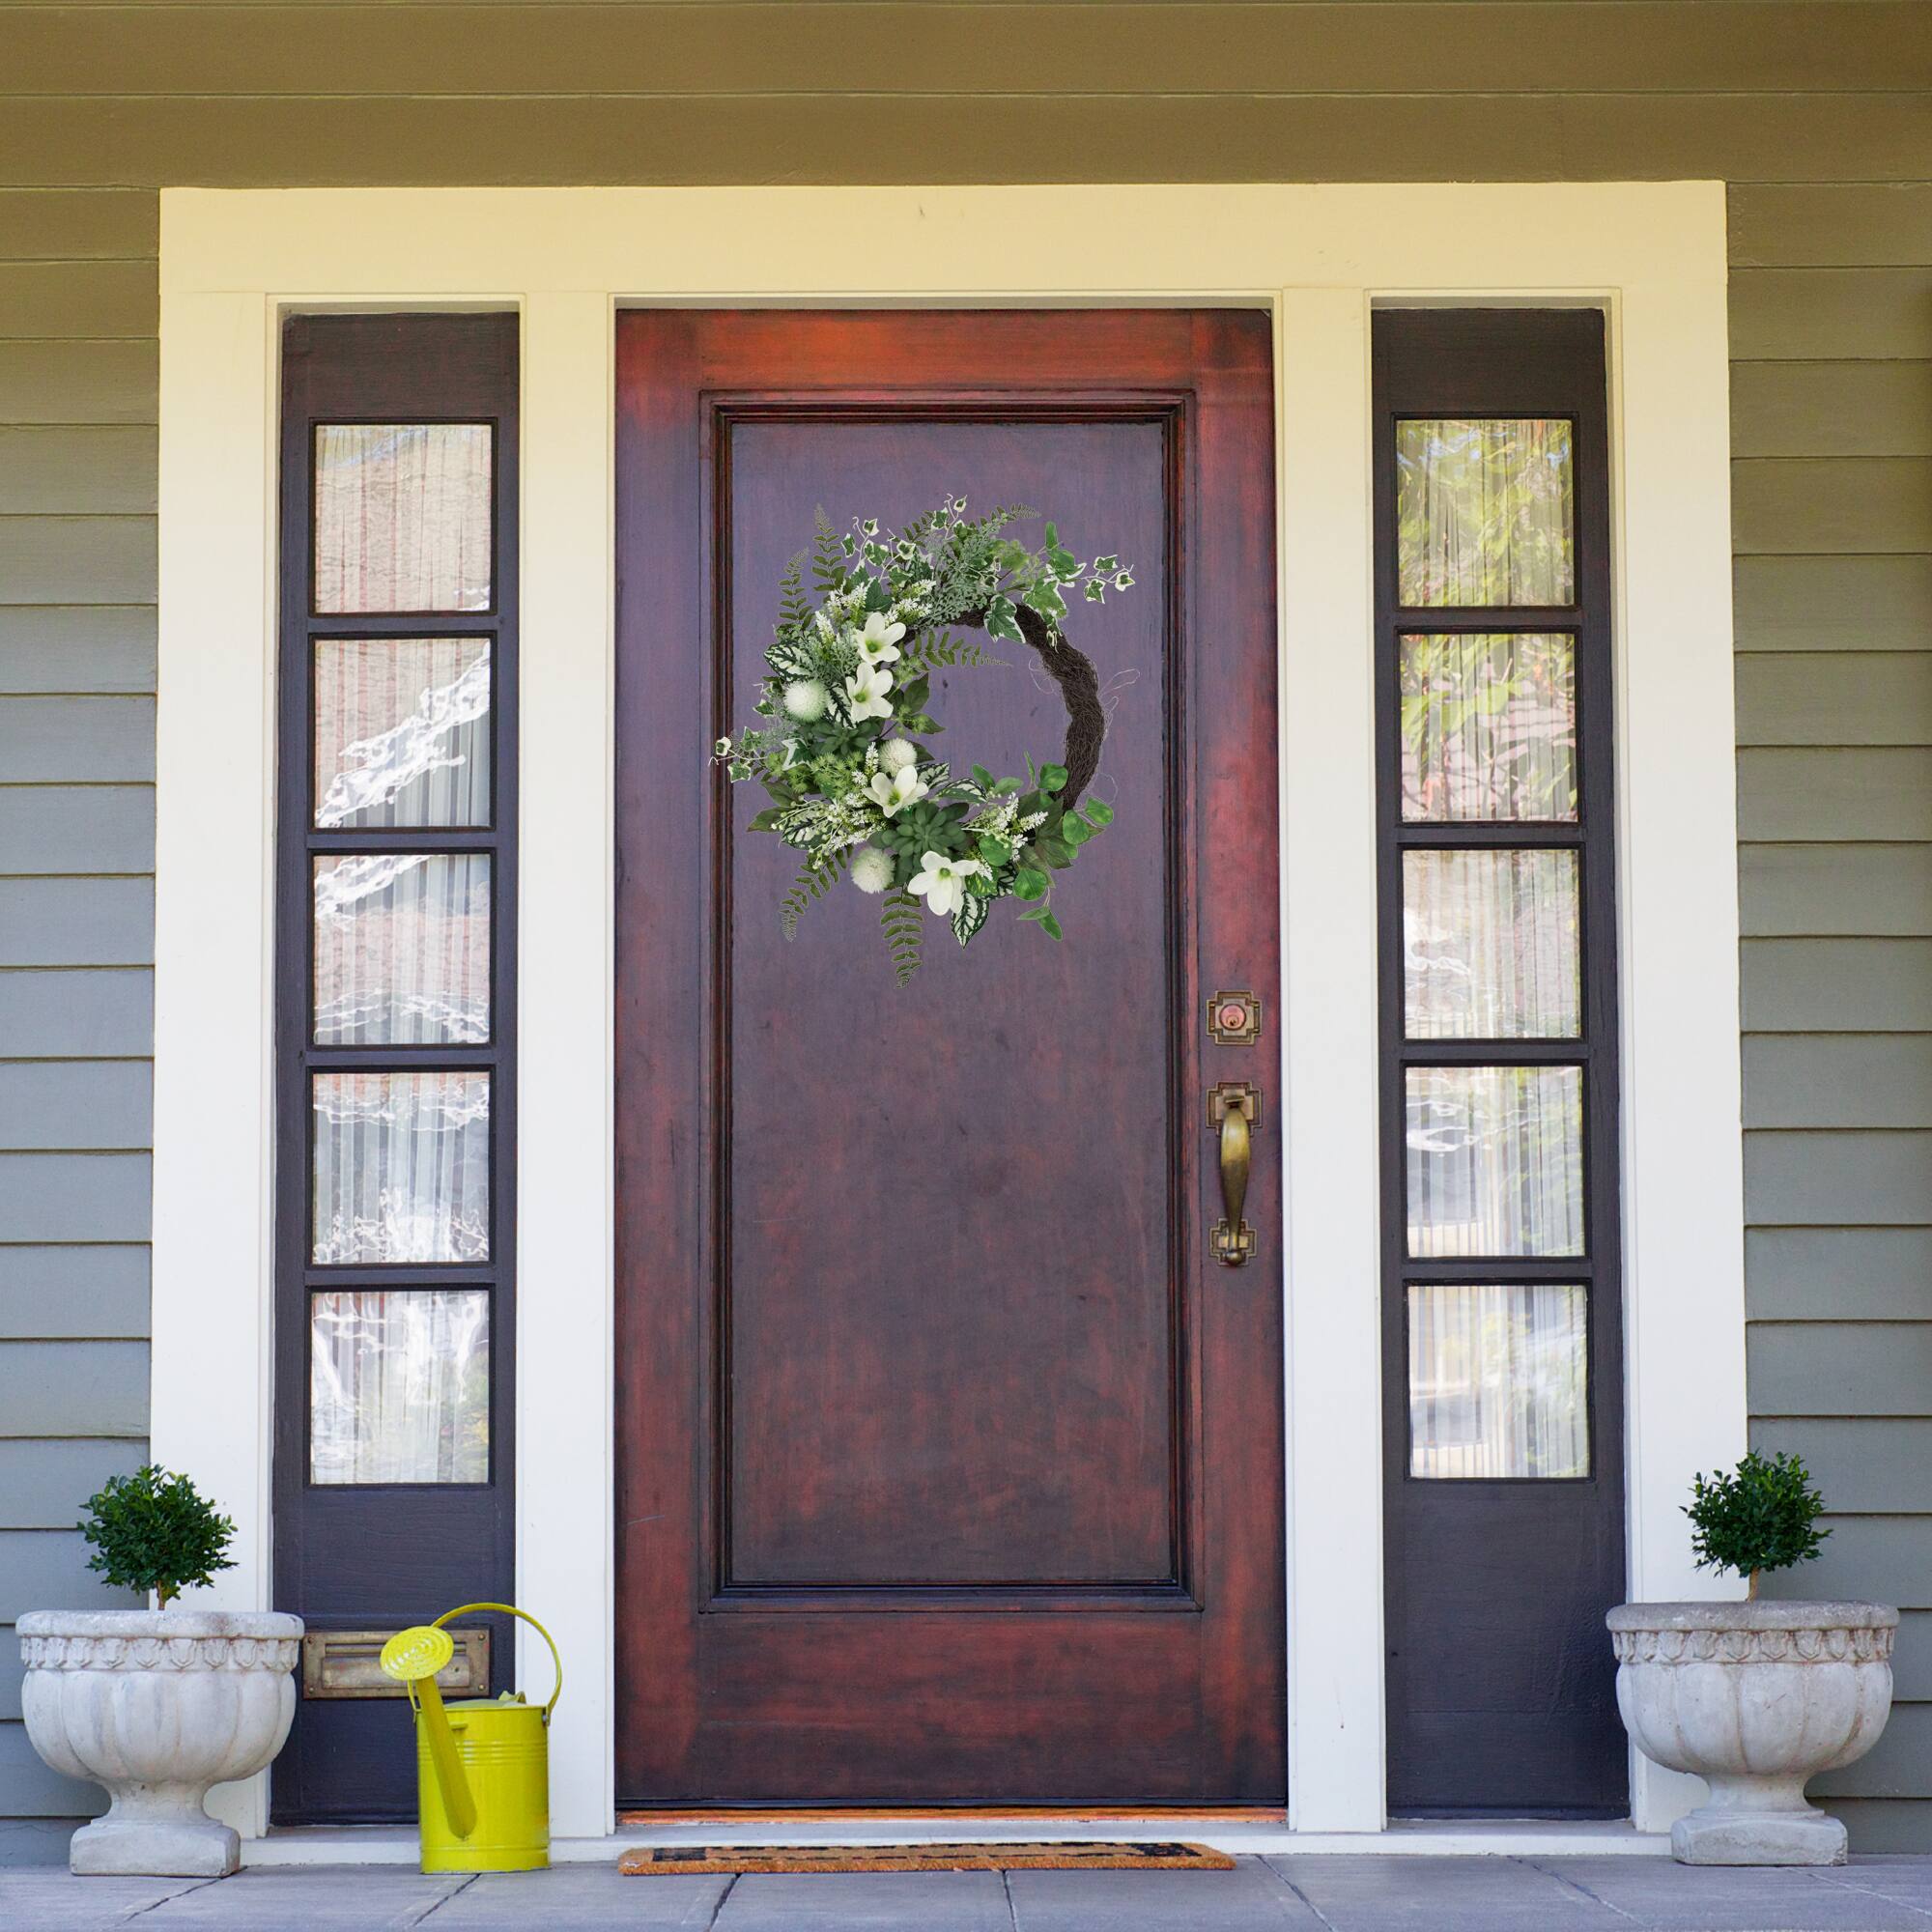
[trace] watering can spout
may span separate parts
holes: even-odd
[[[435,1677],[454,1656],[454,1642],[446,1630],[431,1626],[417,1626],[399,1633],[385,1643],[379,1659],[384,1672],[409,1686],[412,1697],[418,1700],[424,1739],[435,1770],[450,1830],[460,1838],[469,1838],[476,1827],[476,1807]]]

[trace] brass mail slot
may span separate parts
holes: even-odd
[[[400,1698],[407,1695],[406,1686],[383,1673],[379,1654],[394,1631],[332,1631],[308,1633],[301,1640],[301,1690],[306,1699]],[[487,1629],[450,1630],[456,1650],[449,1663],[435,1678],[444,1696],[488,1696],[490,1678],[490,1633]]]

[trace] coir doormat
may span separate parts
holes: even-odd
[[[705,1846],[635,1848],[622,1854],[618,1867],[625,1875],[763,1874],[823,1873],[1157,1869],[1233,1870],[1234,1858],[1195,1842],[1033,1841],[1010,1843],[938,1843],[888,1846]]]

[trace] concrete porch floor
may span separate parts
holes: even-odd
[[[611,1864],[575,1864],[537,1874],[430,1878],[399,1866],[254,1867],[223,1881],[77,1879],[54,1868],[0,1870],[0,1925],[12,1932],[88,1932],[136,1923],[144,1932],[378,1932],[428,1925],[436,1932],[497,1928],[573,1932],[580,1928],[687,1928],[687,1932],[1932,1932],[1932,1857],[1861,1857],[1844,1868],[1810,1870],[1709,1870],[1634,1857],[1459,1857],[1297,1854],[1241,1858],[1235,1871],[1214,1873],[1052,1872],[725,1878],[621,1878]]]

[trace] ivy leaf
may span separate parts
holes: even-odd
[[[989,637],[1016,643],[1025,643],[1024,634],[1020,630],[1013,602],[1003,593],[990,598],[987,606],[984,627]]]
[[[1049,882],[1047,875],[1037,868],[1023,866],[1017,871],[1013,886],[1013,895],[1023,901],[1038,900],[1045,895]],[[1030,914],[1022,917],[1034,917]]]
[[[1065,787],[1068,775],[1066,770],[1062,764],[1050,763],[1042,767],[1039,774],[1040,788],[1047,793],[1057,793]]]

